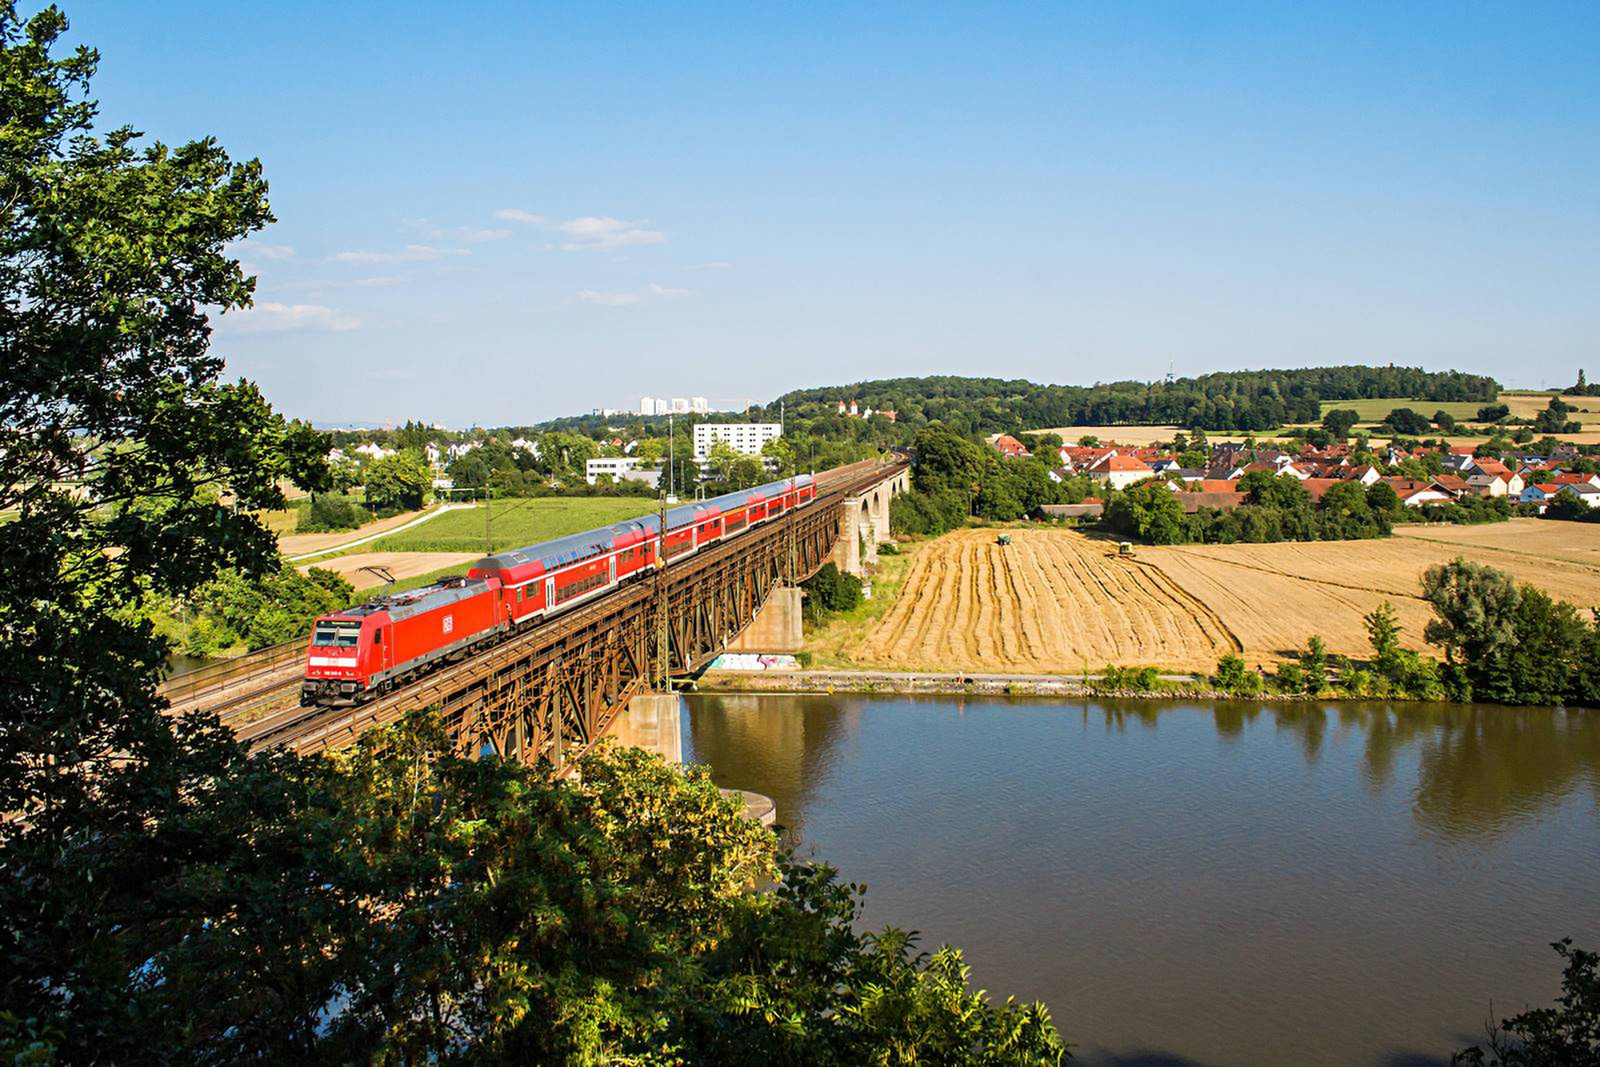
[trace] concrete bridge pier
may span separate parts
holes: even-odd
[[[786,586],[773,589],[750,625],[728,644],[726,651],[774,655],[799,653],[802,649],[804,640],[802,618],[803,591],[797,587]]]
[[[632,697],[627,707],[613,722],[611,732],[619,745],[637,747],[660,755],[670,763],[682,763],[682,713],[680,696],[676,693],[644,692]]]

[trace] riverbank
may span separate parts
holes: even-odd
[[[854,694],[1032,696],[1065,698],[1192,699],[1215,700],[1241,699],[1191,675],[1161,674],[1154,689],[1105,688],[1092,677],[1040,674],[1011,674],[859,670],[807,669],[803,670],[708,671],[697,681],[697,693]],[[1298,702],[1339,698],[1338,694],[1277,693],[1264,690],[1247,698],[1252,700]]]

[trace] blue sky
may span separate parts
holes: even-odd
[[[1600,4],[640,4],[498,5],[142,3],[63,0],[75,35],[104,55],[95,87],[107,123],[129,122],[169,143],[213,133],[237,156],[263,159],[279,223],[239,247],[260,278],[257,310],[223,323],[217,337],[233,371],[256,380],[284,412],[327,422],[427,419],[454,425],[522,423],[659,394],[765,400],[788,388],[921,373],[993,374],[1072,384],[1248,367],[1387,361],[1492,373],[1511,385],[1569,384],[1580,365],[1600,371]]]

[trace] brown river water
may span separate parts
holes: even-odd
[[[719,784],[769,794],[795,847],[839,867],[844,880],[868,883],[865,923],[919,929],[923,946],[960,945],[979,988],[1046,1002],[1080,1062],[1094,1065],[1330,1064],[1411,1067],[1448,1063],[1451,1050],[1482,1040],[1484,1019],[1550,1001],[1559,990],[1560,961],[1547,945],[1561,936],[1600,949],[1600,712],[1431,705],[1085,702],[699,694],[685,699],[684,758],[710,765]]]

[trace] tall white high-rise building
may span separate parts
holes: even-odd
[[[690,407],[692,412],[698,414],[707,414],[709,410],[709,404],[707,398],[701,397],[694,397],[690,399]]]
[[[688,414],[690,410],[688,399],[681,398],[673,398],[670,403],[671,404],[670,411],[674,414]]]
[[[646,396],[641,399],[639,407],[639,414],[642,416],[652,416],[656,414],[656,402],[652,397]]]

